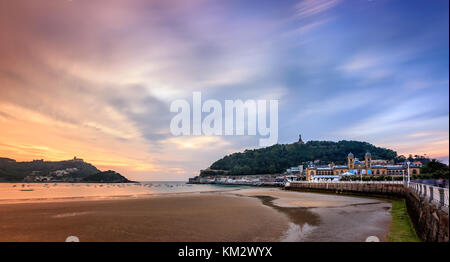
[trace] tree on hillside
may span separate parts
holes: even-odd
[[[435,159],[432,159],[431,161],[421,168],[421,173],[429,173],[444,172],[448,172],[449,170],[449,166]]]

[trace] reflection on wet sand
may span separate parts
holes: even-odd
[[[313,213],[306,208],[302,207],[283,207],[275,205],[273,202],[277,198],[270,196],[266,196],[260,195],[255,197],[261,200],[263,204],[272,208],[288,216],[290,220],[289,227],[285,234],[281,237],[280,241],[291,242],[296,242],[301,241],[317,227],[320,223],[320,217],[316,214]]]
[[[309,242],[336,241],[334,242],[349,241],[358,242],[363,241],[370,236],[376,236],[382,241],[387,241],[387,237],[389,233],[389,228],[392,219],[390,212],[392,205],[390,202],[378,199],[348,196],[288,191],[277,188],[249,188],[249,189],[227,192],[224,194],[235,194],[241,196],[247,196],[259,198],[263,204],[274,209],[287,216],[290,220],[290,224],[288,229],[280,240],[283,241],[305,241]]]

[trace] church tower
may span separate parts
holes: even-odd
[[[371,169],[372,162],[371,162],[372,160],[371,153],[367,152],[365,155],[365,168],[367,169]]]
[[[349,170],[355,169],[354,168],[354,155],[351,153],[349,153],[347,159],[348,157],[348,166]]]

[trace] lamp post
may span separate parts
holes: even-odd
[[[407,164],[408,168],[407,173],[408,171],[407,181],[407,185],[409,188],[410,178],[410,163],[408,160]]]
[[[402,180],[404,186],[406,184],[404,170],[402,173]]]

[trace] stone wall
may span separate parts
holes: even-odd
[[[421,197],[408,189],[405,189],[406,204],[408,213],[414,225],[416,232],[420,239],[429,242],[449,242],[449,217],[448,212],[438,208],[435,204],[429,203],[428,199]]]
[[[287,189],[291,190],[313,192],[320,192],[341,194],[345,194],[397,198],[405,198],[407,211],[413,223],[417,234],[422,241],[433,242],[449,242],[449,223],[448,208],[442,209],[430,202],[427,198],[421,197],[401,184],[388,184],[376,183],[372,184],[366,183],[347,183],[343,182],[335,183],[306,183],[291,183]]]

